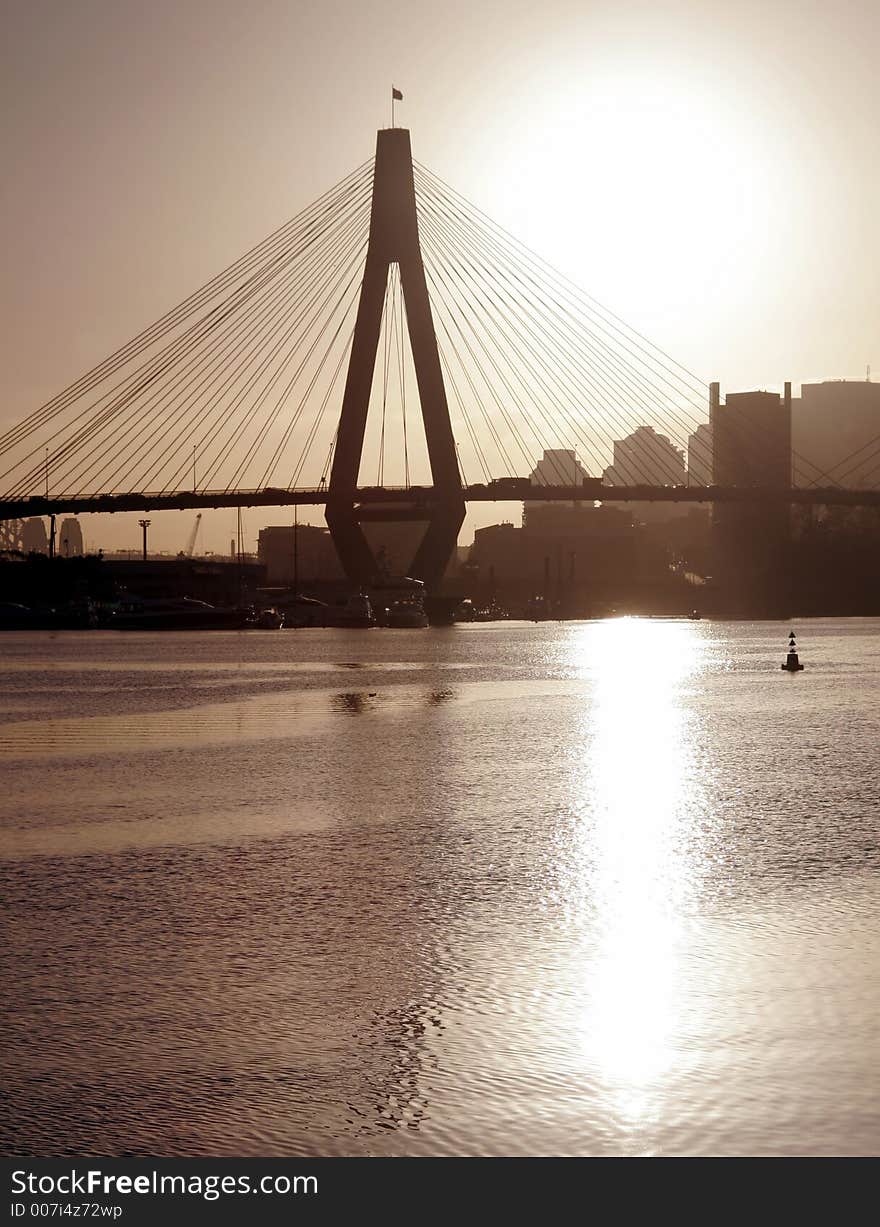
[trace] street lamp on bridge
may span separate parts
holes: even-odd
[[[145,562],[147,559],[147,530],[151,523],[150,519],[143,518],[138,520],[138,524],[142,528],[143,534],[143,538],[142,557]]]

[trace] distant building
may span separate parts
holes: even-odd
[[[523,504],[523,527],[531,529],[542,528],[547,531],[578,532],[586,513],[594,510],[592,503],[549,501],[531,501]],[[590,475],[573,449],[545,449],[541,460],[537,463],[530,476],[530,484],[541,486],[579,486]]]
[[[687,485],[692,486],[707,486],[713,484],[713,431],[710,423],[701,423],[688,439],[688,454]]]
[[[31,518],[24,522],[21,531],[21,546],[24,553],[38,553],[47,554],[49,548],[47,531],[43,520],[39,518]]]
[[[240,603],[244,595],[265,583],[265,569],[250,559],[233,561],[222,558],[155,557],[123,559],[105,555],[99,564],[106,580],[112,582],[123,595],[148,598],[188,597],[206,601],[212,604],[228,605]]]
[[[62,557],[73,557],[82,556],[84,552],[82,531],[79,522],[73,518],[67,518],[61,522],[59,537],[59,551]]]
[[[628,504],[603,504],[598,507],[592,502],[570,502],[550,501],[546,502],[530,502],[524,504],[522,526],[531,533],[546,536],[583,536],[590,537],[606,535],[610,524],[631,526],[633,517]]]
[[[293,525],[269,526],[259,530],[257,560],[267,568],[267,582],[271,585],[291,584],[294,579],[294,535],[296,531],[296,567],[300,583],[339,581],[345,576],[328,528],[300,523],[295,530]],[[362,525],[365,537],[374,553],[379,571],[389,576],[402,576],[407,574],[428,525],[424,521],[370,521]],[[455,571],[456,560],[450,559],[450,570]]]
[[[576,486],[581,484],[583,479],[590,476],[573,449],[545,449],[541,460],[537,463],[530,476],[530,480],[533,485],[567,486]]]
[[[786,503],[745,502],[714,503],[712,521],[713,570],[724,586],[728,607],[746,609],[767,616],[784,616],[787,612],[787,554],[790,544],[790,507]],[[790,383],[784,396],[764,391],[728,394],[722,404],[717,383],[711,386],[710,419],[713,435],[713,474],[715,486],[783,488],[791,486],[791,404]]]
[[[295,527],[290,525],[264,527],[259,531],[257,556],[260,564],[266,568],[267,583],[272,586],[293,583],[296,557],[296,570],[301,581],[341,579],[343,573],[328,529],[310,524],[300,524]],[[296,532],[296,548],[293,540]]]
[[[588,615],[594,601],[608,601],[613,594],[629,590],[640,572],[640,556],[630,513],[605,506],[572,507],[567,504],[529,504],[527,525],[519,529],[509,522],[476,529],[469,561],[478,580],[478,593],[483,600],[494,599],[517,609],[534,596],[542,596],[562,607]]]
[[[644,484],[661,486],[684,485],[686,480],[685,455],[665,436],[658,434],[651,426],[640,426],[628,436],[613,443],[613,463],[604,470],[604,480],[607,485],[635,485]],[[650,502],[634,502],[626,504],[612,503],[616,507],[626,508],[635,520],[643,522],[662,522],[672,520],[684,514],[684,508],[676,503]]]
[[[475,529],[474,540],[469,556],[469,562],[477,569],[484,582],[490,596],[496,596],[499,590],[506,595],[510,592],[517,591],[524,581],[530,588],[535,582],[531,572],[532,568],[523,553],[523,530],[508,522]]]
[[[718,397],[712,405],[713,471],[715,484],[721,486],[754,486],[785,487],[791,485],[791,410],[790,391],[786,399],[765,390],[743,393],[728,394],[723,405]]]
[[[613,441],[613,464],[605,469],[604,480],[608,485],[684,485],[686,481],[686,469],[684,453],[665,436],[658,433],[650,426],[641,426],[623,439]]]
[[[867,381],[836,380],[802,385],[800,399],[792,403],[792,445],[794,452],[794,483],[798,485],[840,484],[851,488],[868,488],[880,486],[876,448],[867,447],[880,436],[880,384]]]

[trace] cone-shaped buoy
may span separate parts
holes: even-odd
[[[802,671],[804,667],[800,662],[796,648],[795,633],[793,629],[790,631],[789,640],[788,651],[785,662],[781,664],[781,669],[792,673]]]

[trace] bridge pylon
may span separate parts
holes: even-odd
[[[339,558],[349,580],[362,586],[371,583],[379,573],[378,563],[362,529],[357,487],[390,265],[398,264],[433,485],[425,506],[426,531],[407,572],[433,589],[439,584],[455,545],[466,511],[420,246],[409,130],[392,128],[378,131],[373,184],[369,240],[326,505],[326,518]]]

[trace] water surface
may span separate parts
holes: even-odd
[[[7,1097],[0,1111],[0,1144],[5,1153],[200,1155],[411,1154],[869,1154],[880,1150],[880,621],[807,621],[797,627],[804,674],[782,673],[788,625],[619,619],[595,623],[482,625],[420,631],[4,634],[0,639],[0,882],[7,939],[2,953],[6,1006],[0,1054]]]

